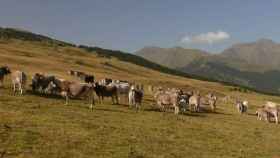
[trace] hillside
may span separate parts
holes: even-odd
[[[32,75],[36,72],[41,72],[55,75],[73,81],[77,80],[66,73],[70,69],[80,70],[95,75],[98,80],[107,77],[115,79],[122,79],[145,84],[145,95],[141,111],[137,113],[133,110],[128,108],[126,104],[118,105],[111,105],[111,99],[106,99],[104,104],[96,104],[93,111],[88,110],[88,104],[80,100],[72,100],[69,106],[64,105],[64,100],[59,97],[52,97],[36,95],[29,92],[24,96],[11,96],[11,85],[10,76],[5,79],[5,87],[0,89],[0,157],[21,157],[36,158],[63,157],[68,158],[87,157],[146,158],[179,157],[202,158],[231,157],[244,157],[248,158],[263,157],[272,157],[280,155],[279,146],[280,137],[278,125],[270,124],[256,120],[255,111],[257,107],[262,105],[267,100],[280,102],[280,98],[251,92],[243,93],[232,89],[236,87],[226,86],[219,83],[203,81],[167,74],[128,62],[123,61],[116,57],[107,57],[99,53],[107,49],[88,50],[68,45],[56,45],[38,41],[32,41],[13,38],[0,40],[0,65],[8,65],[13,70],[22,70],[26,72],[30,81]],[[220,98],[227,96],[250,100],[249,114],[240,116],[231,102],[224,103],[219,99],[216,113],[209,112],[193,113],[188,112],[177,117],[171,112],[159,112],[153,104],[153,94],[147,90],[148,85],[167,87],[177,87],[185,90],[198,90],[204,95],[212,91]]]

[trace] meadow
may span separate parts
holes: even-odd
[[[105,58],[78,48],[69,46],[63,47],[44,44],[37,42],[27,42],[16,40],[0,42],[0,65],[8,65],[13,70],[22,70],[27,72],[30,84],[31,76],[36,72],[41,72],[51,74],[70,80],[77,80],[66,74],[71,69],[84,71],[95,75],[98,80],[107,77],[115,79],[122,79],[145,84],[145,93],[144,102],[139,112],[129,108],[126,103],[119,105],[112,105],[110,99],[106,100],[104,104],[96,104],[93,111],[89,111],[87,102],[79,100],[71,100],[70,105],[64,105],[64,100],[59,97],[48,97],[43,95],[33,94],[29,91],[23,96],[12,96],[10,77],[6,77],[4,88],[0,88],[0,158],[16,157],[21,158],[35,158],[39,157],[46,158],[52,157],[67,158],[101,157],[130,158],[182,158],[186,157],[193,158],[223,158],[238,157],[242,158],[269,157],[275,157],[280,156],[279,144],[280,140],[279,125],[258,121],[255,115],[256,108],[268,100],[280,102],[280,97],[270,96],[253,92],[244,92],[232,91],[233,87],[223,85],[219,83],[202,81],[165,74],[113,58]],[[147,89],[148,85],[153,85],[165,87],[176,87],[186,90],[198,90],[204,95],[212,91],[220,98],[229,95],[244,99],[248,99],[250,104],[248,114],[242,115],[238,114],[233,103],[225,103],[219,100],[216,113],[208,112],[194,113],[188,112],[177,116],[172,112],[159,112],[152,99],[152,94]]]

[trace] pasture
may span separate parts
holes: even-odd
[[[280,102],[280,98],[254,93],[243,93],[230,91],[230,87],[222,85],[218,83],[206,82],[163,74],[149,69],[113,59],[102,58],[79,49],[70,47],[53,47],[36,43],[17,41],[11,41],[7,43],[0,43],[0,64],[11,66],[12,70],[17,69],[26,71],[30,80],[31,75],[36,72],[47,72],[71,80],[76,80],[65,73],[70,69],[82,70],[96,75],[97,79],[108,77],[119,79],[124,79],[145,84],[146,86],[143,106],[139,112],[129,109],[127,105],[112,105],[110,99],[106,100],[104,104],[96,104],[93,111],[89,111],[87,102],[72,99],[70,105],[66,106],[63,99],[59,97],[49,97],[32,94],[28,92],[25,96],[12,96],[10,78],[5,78],[5,87],[0,89],[0,158],[8,158],[12,157],[25,158],[41,157],[45,158],[54,157],[77,158],[92,157],[97,158],[101,157],[132,158],[169,158],[176,157],[207,158],[242,157],[246,158],[265,157],[275,157],[280,156],[279,144],[280,140],[280,126],[272,123],[268,124],[263,121],[257,121],[255,114],[256,107],[261,105],[267,100]],[[192,89],[199,90],[204,94],[208,92],[214,92],[220,97],[230,95],[248,99],[250,104],[248,114],[242,115],[238,114],[233,104],[218,101],[216,113],[209,112],[195,113],[186,112],[185,114],[176,115],[172,112],[159,112],[157,108],[153,106],[152,95],[147,89],[148,84],[159,85],[166,87],[179,87],[186,90]]]

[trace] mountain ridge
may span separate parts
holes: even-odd
[[[144,48],[134,54],[136,54],[162,65],[188,73],[206,78],[232,83],[255,88],[259,90],[263,90],[272,92],[279,93],[280,84],[278,84],[276,80],[280,73],[280,45],[272,40],[264,38],[262,38],[254,42],[241,43],[235,44],[218,54],[212,54],[202,51],[182,48],[180,53],[175,52],[170,48],[164,48],[166,49],[152,47],[153,49],[146,52]],[[167,56],[164,54],[168,54],[168,58],[164,58],[166,61],[158,59]],[[262,86],[263,82],[267,84],[267,86]],[[176,55],[176,53],[182,55],[180,56]],[[171,63],[177,63],[172,65]]]

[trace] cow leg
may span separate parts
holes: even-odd
[[[195,113],[196,111],[196,105],[195,104],[191,105],[194,107],[192,108]]]
[[[0,87],[3,87],[3,77],[0,77]]]
[[[23,88],[22,84],[19,84],[20,94],[23,95]]]
[[[118,96],[117,94],[115,98],[116,99],[116,103],[118,106],[119,103]]]
[[[98,101],[100,105],[101,103],[101,96],[98,96]]]
[[[90,105],[90,109],[93,110],[93,105],[95,104],[94,95],[92,94],[90,98],[90,103],[91,101]]]
[[[16,95],[16,84],[14,82],[13,87],[13,95]]]
[[[102,94],[101,101],[103,105],[104,97]]]
[[[268,116],[266,114],[265,119],[266,120],[264,121],[269,122]]]
[[[258,113],[257,119],[260,120],[262,119],[260,114]]]
[[[274,115],[276,124],[278,124],[278,115],[276,114]]]
[[[174,108],[174,113],[177,115],[179,113],[179,109],[178,106],[174,106],[175,110]]]
[[[136,102],[135,107],[136,111],[138,111],[138,104]]]
[[[93,110],[94,101],[94,97],[92,96],[90,97],[89,98],[90,104],[89,109],[92,110]]]
[[[131,108],[132,104],[132,97],[130,97],[128,98],[129,108]]]

